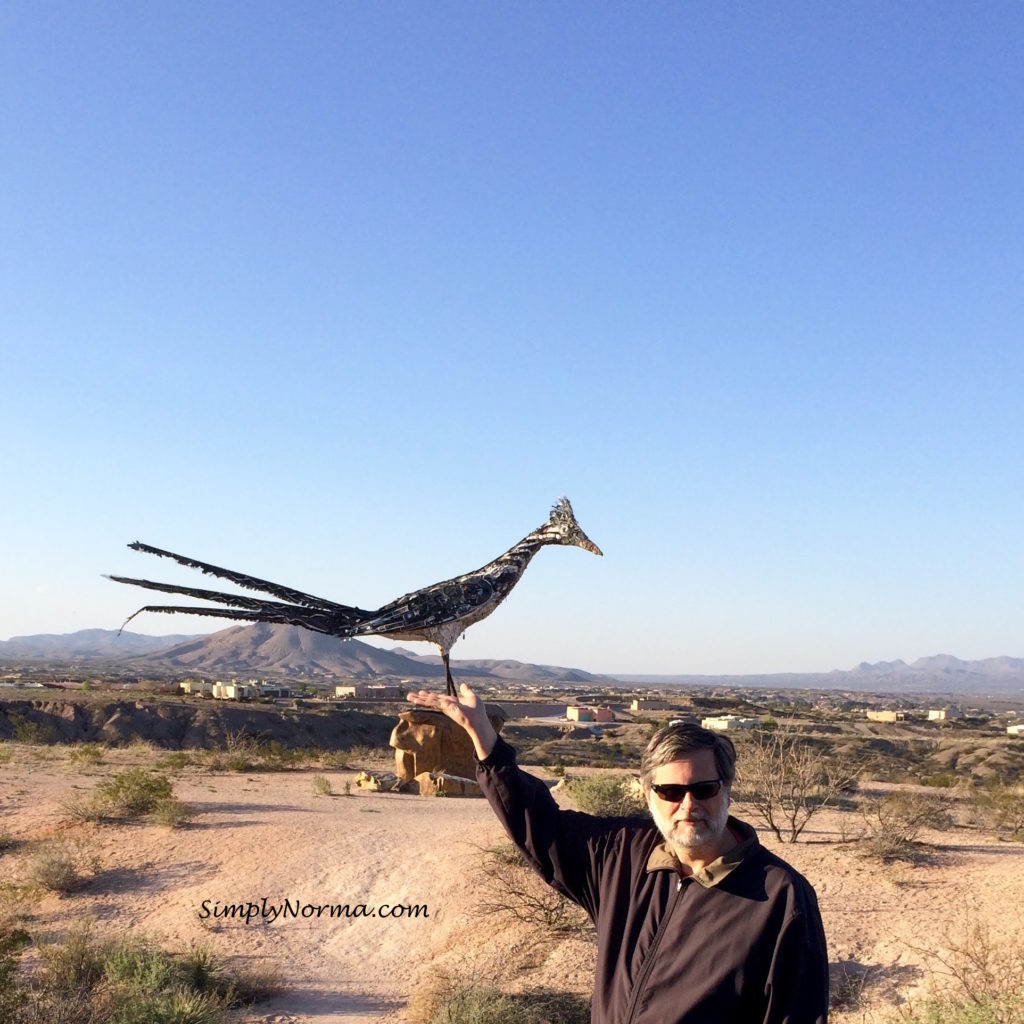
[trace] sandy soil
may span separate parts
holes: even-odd
[[[433,799],[344,789],[355,774],[323,769],[282,773],[215,773],[191,767],[174,774],[176,794],[197,810],[191,825],[173,830],[151,824],[97,825],[77,822],[63,809],[67,798],[88,792],[102,776],[132,764],[157,764],[165,755],[144,750],[111,751],[97,767],[85,767],[62,749],[8,744],[12,757],[0,767],[0,826],[17,844],[0,857],[0,897],[37,932],[59,931],[74,919],[90,920],[98,935],[145,934],[177,948],[196,942],[242,964],[276,968],[288,984],[285,993],[246,1018],[283,1024],[355,1024],[404,1021],[407,1001],[427,977],[444,970],[585,990],[590,951],[588,938],[534,946],[524,928],[482,921],[477,912],[480,849],[501,839],[500,830],[482,799]],[[854,815],[821,814],[800,844],[780,846],[764,831],[761,838],[806,875],[818,890],[833,963],[863,989],[860,1008],[833,1013],[834,1022],[866,1020],[864,1007],[889,1004],[928,981],[926,950],[941,948],[947,934],[961,935],[976,922],[1005,937],[1023,926],[1024,847],[973,829],[925,836],[935,853],[927,865],[885,867],[863,858],[854,844],[840,842]],[[26,888],[25,870],[35,843],[47,839],[71,844],[88,879],[80,890],[64,898]],[[284,901],[308,909],[322,904],[426,905],[426,916],[338,918],[320,917],[230,919],[213,917],[214,909],[265,901],[268,910]],[[335,795],[315,795],[313,775],[329,778]]]

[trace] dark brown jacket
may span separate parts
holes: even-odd
[[[511,838],[547,882],[583,907],[596,924],[598,951],[592,1014],[592,1024],[824,1024],[828,1015],[828,965],[825,939],[814,890],[800,874],[760,845],[752,828],[730,817],[730,826],[741,836],[741,844],[698,874],[685,877],[650,820],[597,817],[559,809],[544,783],[516,767],[513,748],[500,739],[489,757],[477,767],[478,782]]]

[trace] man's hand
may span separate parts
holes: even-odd
[[[441,712],[466,731],[473,743],[477,758],[481,760],[490,755],[497,739],[497,735],[487,716],[485,706],[469,686],[462,682],[459,688],[460,692],[458,698],[441,692],[422,690],[408,694],[407,699],[417,706]]]

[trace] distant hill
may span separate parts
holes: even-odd
[[[232,627],[210,634],[155,637],[95,628],[74,633],[14,637],[0,643],[0,667],[41,666],[57,671],[62,667],[112,669],[141,674],[194,674],[285,677],[290,679],[341,678],[370,679],[384,677],[432,680],[443,678],[443,667],[437,655],[417,654],[405,648],[381,649],[357,640],[342,640],[290,626],[260,624]],[[902,660],[862,663],[851,669],[820,673],[784,673],[723,676],[687,674],[598,676],[578,669],[505,660],[452,660],[453,674],[458,677],[571,685],[620,681],[655,686],[690,686],[792,689],[848,690],[853,692],[924,693],[1024,697],[1024,658],[998,657],[969,661],[943,654],[920,658],[909,664]]]
[[[0,642],[0,661],[25,660],[88,659],[148,655],[197,638],[191,635],[150,636],[128,632],[119,633],[115,630],[87,629],[68,634],[45,634],[13,637],[9,640]]]
[[[212,634],[155,637],[96,629],[76,633],[17,637],[0,642],[0,665],[14,666],[20,663],[56,665],[96,662],[97,666],[115,664],[133,671],[282,676],[293,678],[337,677],[348,678],[396,677],[435,680],[445,677],[439,656],[419,656],[405,649],[386,650],[355,640],[344,640],[286,625],[257,624],[231,627]],[[452,660],[453,673],[474,678],[516,679],[571,683],[593,681],[602,678],[579,670],[498,660]]]
[[[621,680],[656,685],[711,685],[787,689],[849,690],[854,692],[933,693],[1024,697],[1024,658],[1000,657],[966,661],[947,654],[919,658],[910,664],[900,660],[871,663],[862,662],[850,670],[835,670],[825,673],[788,673],[721,676],[699,675],[637,675],[619,676]]]
[[[256,624],[251,626],[233,627],[208,635],[195,637],[150,656],[149,660],[167,667],[212,673],[273,674],[291,676],[335,676],[360,678],[382,676],[443,677],[443,667],[422,664],[406,656],[372,646],[357,640],[345,640],[286,625]]]

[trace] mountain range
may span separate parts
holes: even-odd
[[[115,664],[121,669],[141,673],[152,672],[263,676],[298,678],[334,677],[362,679],[384,677],[443,679],[444,669],[439,656],[419,655],[405,649],[385,650],[354,639],[344,640],[285,625],[258,624],[232,627],[210,634],[153,637],[139,634],[93,629],[67,634],[51,634],[15,637],[0,643],[0,668],[27,664],[83,668],[94,664],[97,669]],[[577,669],[521,663],[516,660],[453,660],[453,672],[467,677],[571,683],[596,681],[604,678]]]
[[[23,636],[0,642],[0,669],[36,666],[61,671],[91,669],[138,673],[233,675],[333,680],[337,678],[373,679],[382,677],[431,680],[443,678],[444,669],[438,655],[417,654],[405,648],[383,649],[355,640],[344,640],[285,625],[233,626],[212,634],[157,636],[93,629],[73,633]],[[793,688],[882,692],[972,694],[1024,698],[1024,658],[999,657],[967,661],[945,654],[920,658],[909,664],[901,660],[861,663],[851,669],[820,673],[789,673],[734,675],[597,675],[578,669],[505,660],[473,659],[453,661],[453,674],[462,677],[557,684],[626,682],[654,686],[715,686]]]

